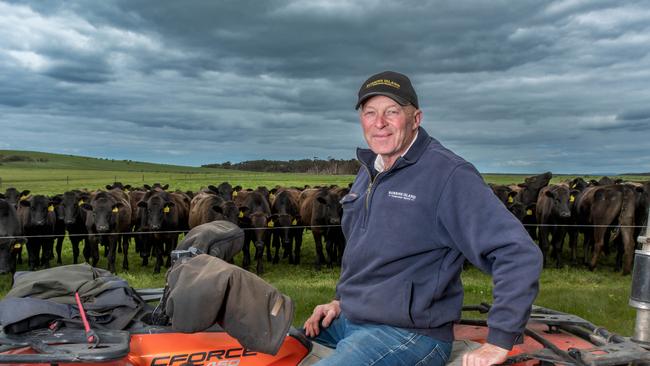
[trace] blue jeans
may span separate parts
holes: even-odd
[[[317,363],[318,366],[337,365],[355,366],[384,365],[394,365],[441,366],[446,363],[451,352],[452,343],[435,340],[430,337],[387,325],[351,323],[342,313],[328,328],[321,328],[320,333],[313,341],[335,349],[334,353],[329,357]]]

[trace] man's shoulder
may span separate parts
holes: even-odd
[[[451,150],[442,145],[438,140],[432,138],[420,159],[420,162],[427,164],[431,164],[438,168],[444,168],[453,170],[457,167],[469,163],[466,160]]]

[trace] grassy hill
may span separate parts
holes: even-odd
[[[27,151],[7,150],[0,150],[0,166],[4,168],[23,168],[32,169],[36,168],[47,169],[75,169],[94,170],[117,171],[144,172],[170,172],[183,173],[214,172],[214,169],[151,163],[124,160],[104,159],[71,155],[67,155],[50,153]]]

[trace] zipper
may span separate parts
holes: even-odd
[[[367,226],[367,221],[369,214],[369,203],[370,197],[373,191],[374,185],[378,177],[385,172],[378,173],[373,179],[369,169],[366,165],[362,164],[366,170],[370,181],[366,190],[365,196],[364,209],[363,227],[366,228]]]

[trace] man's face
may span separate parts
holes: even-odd
[[[371,150],[382,157],[382,158],[387,169],[397,160],[397,158],[405,152],[415,135],[421,119],[421,111],[411,107],[410,108],[414,113],[408,113],[409,108],[403,107],[391,98],[380,95],[368,99],[362,107],[360,114],[361,123],[367,143]]]

